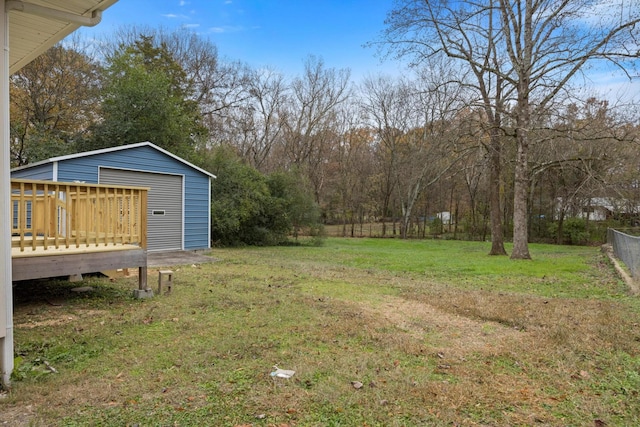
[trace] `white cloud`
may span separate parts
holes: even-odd
[[[633,15],[637,15],[637,11],[634,0],[599,0],[582,9],[581,21],[590,26],[608,25],[633,19]]]
[[[609,101],[613,105],[623,103],[640,102],[640,78],[636,77],[631,79],[620,72],[615,70],[605,70],[601,69],[590,72],[579,89],[579,93],[583,96],[592,96]]]
[[[217,27],[211,27],[210,26],[209,31],[213,33],[228,33],[244,31],[244,28],[240,26],[219,26]]]
[[[173,14],[169,13],[171,14],[162,14],[163,17],[171,19],[189,19],[189,17],[184,15],[178,14]]]

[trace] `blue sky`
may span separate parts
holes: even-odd
[[[384,27],[384,20],[394,0],[157,0],[120,0],[104,12],[102,22],[94,28],[81,29],[81,33],[88,37],[100,37],[123,25],[162,27],[169,30],[184,27],[209,39],[217,45],[220,57],[243,61],[255,68],[270,66],[290,76],[301,74],[305,60],[310,54],[323,59],[326,67],[351,69],[353,81],[358,81],[367,74],[398,73],[399,65],[391,60],[382,62],[375,54],[375,49],[362,47],[365,43],[375,40]]]
[[[290,77],[302,74],[305,59],[311,54],[323,59],[327,68],[350,68],[353,82],[359,82],[367,75],[387,74],[397,75],[403,72],[402,64],[390,59],[383,61],[377,56],[374,48],[364,48],[363,44],[376,40],[383,29],[386,15],[393,6],[394,0],[120,0],[104,12],[102,21],[97,27],[80,29],[80,33],[90,38],[107,35],[119,27],[132,25],[158,27],[170,30],[184,27],[214,42],[222,58],[242,61],[255,68],[270,66]],[[622,97],[640,99],[640,83],[637,79],[632,83],[619,73],[611,73],[610,68],[591,70],[588,92],[597,91],[605,98],[613,100]],[[616,3],[624,0],[607,0]]]

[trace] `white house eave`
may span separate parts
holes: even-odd
[[[114,4],[118,0],[31,0],[17,1],[12,0],[4,2],[9,21],[11,32],[9,72],[13,74],[58,42],[81,26],[91,26],[98,23],[104,10]]]
[[[92,11],[90,16],[86,16],[58,9],[40,5],[20,0],[7,0],[5,3],[5,8],[6,12],[14,11],[18,11],[59,21],[73,24],[81,26],[94,26],[101,22],[102,15],[102,10],[96,10]]]

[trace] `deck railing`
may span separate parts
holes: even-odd
[[[11,179],[12,218],[12,248],[17,248],[21,251],[65,248],[132,244],[146,249],[147,211],[147,194],[148,188],[107,185]]]

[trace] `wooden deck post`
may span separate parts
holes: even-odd
[[[140,192],[140,207],[141,211],[140,230],[140,246],[144,249],[146,255],[147,245],[147,227],[148,225],[147,220],[148,198],[148,191]],[[147,265],[139,267],[139,290],[145,290],[148,288],[147,283]]]
[[[147,285],[147,267],[145,266],[140,266],[139,269],[139,289],[142,290],[146,290],[148,286]]]

